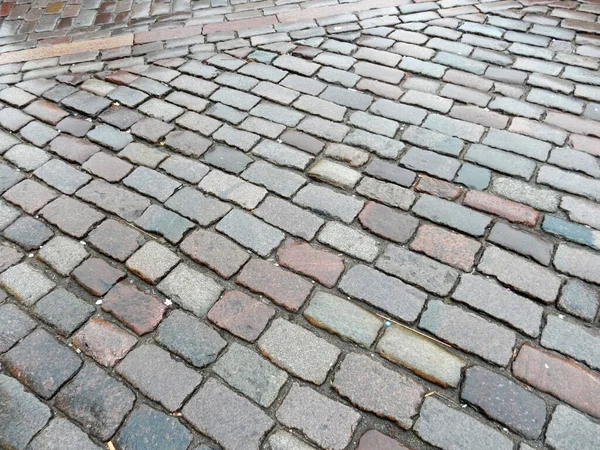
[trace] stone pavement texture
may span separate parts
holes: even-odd
[[[339,3],[333,0],[199,1],[16,0],[0,2],[0,449],[372,450],[441,449],[451,450],[598,450],[600,446],[600,1],[365,0]]]

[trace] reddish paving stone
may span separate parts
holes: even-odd
[[[449,231],[443,228],[428,224],[424,224],[419,229],[415,238],[410,245],[411,250],[422,252],[433,258],[457,267],[467,272],[471,270],[474,264],[476,255],[481,247],[479,242],[457,233]]]
[[[54,126],[70,114],[55,105],[44,100],[37,100],[25,108],[24,112],[41,120]]]
[[[76,162],[82,164],[90,158],[94,154],[100,151],[100,147],[78,138],[69,136],[62,135],[55,138],[50,144],[49,150],[72,162]]]
[[[85,236],[93,226],[105,218],[104,214],[99,212],[80,201],[64,195],[47,205],[38,213],[49,222],[55,225],[63,232],[77,238]]]
[[[451,183],[426,176],[423,176],[419,178],[415,189],[420,192],[424,192],[442,198],[449,200],[456,200],[462,193],[462,188]]]
[[[181,250],[195,261],[208,267],[227,279],[237,273],[250,257],[247,251],[229,239],[219,234],[209,231],[199,229],[190,234],[180,245]]]
[[[464,198],[463,204],[473,208],[503,217],[512,222],[523,224],[529,226],[535,226],[538,220],[540,213],[531,207],[515,202],[501,198],[489,193],[480,191],[469,191]]]
[[[110,182],[117,182],[122,180],[132,170],[134,166],[119,158],[103,152],[99,152],[94,155],[82,165],[83,169]]]
[[[135,399],[133,392],[122,383],[108,375],[104,370],[92,363],[85,365],[72,381],[59,392],[54,405],[68,416],[82,425],[88,432],[104,441],[109,439],[116,431],[133,406]]]
[[[267,261],[257,259],[253,259],[246,265],[237,278],[236,282],[241,285],[246,287],[252,291],[263,294],[278,304],[292,311],[297,311],[309,296],[313,286],[311,283],[297,275],[276,266],[272,263]]]
[[[419,221],[415,218],[407,214],[381,204],[372,201],[367,203],[359,215],[358,219],[362,226],[370,231],[374,234],[395,242],[404,243],[408,241],[412,236],[417,228]]]
[[[113,267],[103,260],[98,258],[89,258],[73,271],[72,275],[74,279],[93,295],[97,296],[101,296],[107,293],[115,283],[127,274]]]
[[[10,202],[20,207],[26,212],[32,215],[58,196],[58,193],[33,180],[26,179],[14,186],[4,193],[3,197]]]
[[[359,444],[356,450],[409,450],[409,449],[388,436],[375,430],[369,430],[363,434],[359,442]]]
[[[581,366],[569,359],[546,352],[526,344],[522,346],[512,368],[515,377],[544,392],[548,393],[590,415],[600,419],[600,375],[595,372]]]
[[[102,309],[110,313],[140,336],[153,330],[161,321],[167,308],[164,304],[159,301],[157,297],[142,292],[133,285],[123,282],[113,286],[103,300]]]
[[[114,324],[99,317],[95,317],[86,324],[73,338],[73,344],[78,347],[81,351],[91,357],[100,364],[109,367],[113,367],[119,360],[123,358],[136,343],[137,339]]]
[[[105,81],[119,85],[127,86],[134,81],[139,78],[139,76],[131,73],[124,70],[119,70],[105,76],[104,79]]]
[[[143,244],[145,240],[142,234],[132,228],[112,219],[108,219],[101,224],[89,234],[88,239],[89,244],[94,248],[112,258],[122,262],[126,260],[132,254]]]
[[[287,240],[279,250],[277,256],[280,264],[294,271],[309,277],[328,287],[333,287],[344,270],[344,265],[343,258],[328,251],[317,249],[306,243]]]
[[[252,342],[258,338],[267,325],[270,320],[275,314],[274,309],[266,304],[256,300],[241,291],[234,290],[232,291],[227,291],[208,313],[208,319],[218,326],[243,339]]]

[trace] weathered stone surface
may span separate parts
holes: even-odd
[[[94,313],[95,309],[93,306],[63,288],[56,288],[37,302],[33,309],[34,313],[47,323],[54,327],[58,333],[65,336],[69,335],[78,328]]]
[[[137,339],[117,326],[99,317],[95,317],[86,324],[73,338],[73,343],[84,353],[89,355],[100,364],[109,367],[113,366],[128,353],[131,348],[137,343]]]
[[[16,343],[28,334],[35,328],[36,324],[29,316],[20,310],[17,306],[10,304],[0,305],[0,353],[4,353]]]
[[[73,271],[72,276],[80,285],[93,295],[97,296],[101,296],[107,293],[118,281],[126,276],[124,272],[112,266],[104,260],[99,258],[90,258],[85,261]]]
[[[63,418],[55,417],[42,432],[41,432],[33,439],[28,448],[32,450],[100,450],[101,448],[92,442],[88,436],[69,420]]]
[[[13,295],[22,303],[27,306],[31,306],[42,297],[55,287],[55,283],[45,276],[43,272],[36,270],[26,263],[22,263],[11,267],[0,275],[0,284],[8,293]]]
[[[165,246],[160,244],[154,240],[150,240],[130,257],[126,263],[126,267],[132,272],[151,284],[157,283],[178,264],[181,258]]]
[[[557,450],[592,450],[600,447],[600,429],[599,425],[591,421],[584,415],[573,409],[563,405],[558,405],[554,411],[546,433],[546,443]]]
[[[408,448],[402,445],[398,442],[386,435],[375,430],[369,430],[363,434],[360,440],[358,445],[357,450],[369,450],[373,449],[384,450],[408,450]]]
[[[555,350],[561,353],[583,362],[593,369],[600,369],[600,334],[591,328],[587,328],[557,315],[548,315],[541,339],[541,343],[544,347]]]
[[[292,240],[288,240],[280,248],[277,255],[280,264],[285,267],[310,277],[328,287],[333,287],[336,283],[344,269],[343,259],[337,255],[327,251],[315,248],[306,243],[296,242]]]

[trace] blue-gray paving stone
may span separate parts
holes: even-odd
[[[237,209],[231,211],[217,224],[216,229],[230,237],[244,247],[248,248],[265,258],[281,243],[285,237],[284,233],[250,214]]]
[[[353,91],[335,86],[329,86],[318,96],[321,98],[346,107],[359,110],[366,110],[373,100],[372,96],[362,93]]]
[[[225,87],[224,86],[211,95],[210,99],[216,103],[219,102],[244,111],[248,111],[258,104],[261,98],[250,94]]]
[[[0,390],[3,394],[2,403],[2,408],[0,408],[0,445],[6,448],[24,450],[33,437],[45,426],[52,416],[51,410],[43,403],[30,393],[16,380],[0,373]]]
[[[87,137],[92,141],[116,151],[121,150],[131,142],[133,141],[131,134],[120,131],[119,130],[108,125],[98,125],[97,127],[87,133]]]
[[[93,178],[87,174],[76,169],[59,159],[52,159],[34,171],[34,175],[49,185],[57,189],[66,194],[73,194],[81,187],[90,181]]]
[[[429,195],[422,195],[413,207],[413,212],[417,215],[428,219],[436,223],[442,224],[474,236],[483,236],[487,227],[491,222],[491,218],[473,210],[458,204]]]
[[[0,131],[0,154],[2,154],[14,146],[20,143],[19,139],[18,139],[11,134],[8,133],[3,131]]]
[[[579,195],[598,201],[600,201],[600,181],[593,179],[568,171],[562,170],[550,165],[543,165],[538,172],[537,178],[537,182],[541,184],[548,185],[560,190]]]
[[[183,450],[187,449],[191,442],[193,437],[192,433],[176,418],[154,409],[146,405],[142,404],[135,408],[131,413],[116,437],[115,442],[118,448],[124,450],[162,450],[166,449],[175,450]]]
[[[542,225],[542,229],[547,232],[572,241],[581,244],[597,249],[600,249],[600,231],[575,223],[569,221],[555,216],[545,215]]]
[[[296,126],[305,115],[293,109],[272,103],[264,101],[253,108],[250,112],[251,115],[263,118],[290,127]]]
[[[0,194],[7,190],[20,181],[26,176],[5,164],[0,163]]]
[[[462,56],[442,51],[439,51],[433,59],[432,61],[439,64],[480,75],[484,73],[488,65],[480,61],[478,61]]]
[[[9,225],[21,215],[18,209],[1,200],[0,201],[0,232]],[[0,268],[4,266],[0,263]]]
[[[418,73],[429,77],[441,79],[445,72],[448,68],[443,65],[430,62],[424,61],[410,57],[404,57],[400,63],[399,68],[408,72],[413,73]]]
[[[547,412],[544,400],[507,378],[482,367],[467,368],[465,380],[461,394],[461,398],[482,410],[489,417],[503,424],[530,439],[537,439],[540,435],[546,421]]]
[[[424,109],[391,101],[392,100],[379,99],[371,105],[370,110],[372,113],[394,120],[415,125],[420,125],[427,115],[427,111]]]
[[[247,113],[238,110],[234,108],[228,106],[221,103],[216,103],[207,110],[206,114],[210,116],[227,122],[236,125],[240,124],[247,116]]]
[[[411,147],[400,159],[401,164],[410,169],[417,171],[421,171],[445,180],[449,181],[453,180],[461,164],[459,160],[451,157],[446,156],[433,152],[414,147]]]
[[[108,99],[94,95],[88,92],[83,91],[79,91],[61,100],[61,103],[80,112],[92,117],[96,116],[110,105],[112,103]]]
[[[86,433],[71,422],[65,418],[55,417],[42,432],[35,436],[27,450],[101,450],[101,448],[92,442]]]
[[[582,172],[596,178],[600,178],[600,164],[595,156],[587,153],[567,148],[556,148],[551,153],[548,162],[570,170]]]
[[[107,97],[129,107],[135,107],[141,103],[148,98],[148,95],[142,91],[125,86],[119,86],[108,94]]]
[[[45,399],[52,397],[61,387],[64,383],[74,375],[82,364],[82,360],[71,350],[42,328],[36,330],[23,339],[20,343],[7,352],[2,359],[3,365],[12,373],[17,375],[19,380],[26,386]]]
[[[307,182],[302,176],[289,170],[283,169],[264,161],[256,161],[241,173],[241,177],[246,180],[259,185],[263,186],[267,189],[280,195],[288,198],[297,192]]]
[[[299,191],[294,198],[294,203],[308,208],[318,213],[342,220],[343,222],[350,223],[358,214],[364,205],[363,201],[344,194],[341,194],[331,189],[324,187],[310,184]]]
[[[542,161],[546,160],[552,147],[550,143],[544,142],[539,140],[502,130],[490,129],[482,142],[483,144],[498,148],[529,157]]]
[[[220,352],[226,347],[227,343],[217,332],[193,316],[180,310],[175,310],[161,323],[156,336],[156,341],[172,352],[180,356],[194,366],[201,368],[210,364],[216,360]]]
[[[536,166],[535,161],[530,159],[480,144],[474,144],[469,147],[465,156],[465,159],[495,170],[504,173],[521,177],[529,180],[535,171]]]
[[[279,69],[270,65],[260,63],[250,62],[237,71],[239,73],[260,79],[269,81],[277,83],[283,79],[287,75],[286,71]]]
[[[402,135],[402,140],[409,142],[417,146],[425,148],[440,153],[453,156],[458,156],[464,147],[464,142],[460,139],[443,134],[435,131],[422,128],[410,125]]]
[[[31,332],[36,326],[36,322],[32,319],[15,305],[11,304],[0,305],[0,353],[3,353],[7,351],[15,344]]]
[[[463,184],[468,187],[479,190],[485,190],[489,186],[491,179],[491,171],[471,164],[465,163],[460,168],[454,181]]]
[[[216,83],[227,86],[244,91],[249,91],[256,86],[260,82],[257,79],[243,75],[231,73],[226,72],[221,74],[216,78],[214,80]]]
[[[559,308],[571,314],[589,321],[593,321],[597,314],[600,306],[600,290],[593,286],[580,280],[574,278],[568,280],[563,287],[558,302]]]
[[[254,160],[241,151],[224,146],[218,145],[203,157],[203,161],[208,164],[228,172],[239,174],[247,168],[247,166]]]
[[[70,335],[86,321],[95,311],[94,307],[63,288],[57,288],[39,300],[35,305],[33,309],[34,313],[44,321],[56,329],[59,334],[66,336]]]
[[[180,215],[157,205],[150,205],[139,218],[135,219],[135,224],[141,228],[151,233],[156,233],[163,236],[170,242],[174,244],[178,243],[186,232],[190,229],[194,227],[193,223]]]
[[[28,124],[20,130],[21,135],[28,141],[37,146],[42,147],[44,146],[58,135],[57,131],[47,125],[37,121],[33,121]]]
[[[138,167],[123,180],[123,184],[132,188],[144,194],[150,195],[158,200],[163,202],[167,200],[181,184],[173,179],[162,174],[154,170],[143,167]]]
[[[30,216],[26,215],[19,218],[5,229],[3,233],[5,238],[15,243],[27,251],[39,248],[54,235],[53,231],[50,228],[40,221]]]
[[[497,222],[493,227],[488,237],[489,241],[497,244],[508,249],[524,255],[528,256],[545,265],[549,264],[551,260],[554,246],[551,242],[541,237],[536,234],[527,232],[513,227],[505,223]]]
[[[559,404],[554,411],[546,433],[546,443],[556,450],[595,450],[600,447],[600,426],[578,411],[565,405]]]
[[[16,132],[28,123],[35,119],[32,117],[23,113],[17,109],[8,107],[0,110],[0,125],[12,132]]]
[[[111,106],[98,117],[105,122],[116,127],[122,131],[128,129],[138,121],[144,117],[138,112],[122,106]],[[90,129],[93,125],[86,122]],[[65,118],[59,125],[67,120],[69,118]],[[83,124],[79,125],[83,127]],[[85,135],[84,131],[83,135]]]

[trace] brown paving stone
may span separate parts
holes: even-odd
[[[420,177],[415,189],[420,192],[424,192],[444,199],[453,200],[457,199],[462,194],[462,188],[447,182],[426,176]]]
[[[463,202],[467,206],[503,217],[512,222],[518,223],[534,227],[540,215],[540,213],[531,207],[495,196],[486,192],[478,191],[469,191],[466,195]]]
[[[305,275],[328,287],[333,287],[344,270],[344,265],[343,258],[328,251],[317,249],[306,243],[289,240],[284,243],[277,253],[278,260],[281,265],[301,274]]]
[[[449,231],[443,228],[432,225],[425,224],[420,227],[414,240],[410,243],[410,249],[424,253],[429,256],[451,265],[453,265],[465,271],[470,271],[474,264],[476,255],[482,245],[479,242],[457,233]]]
[[[153,330],[160,322],[167,308],[164,304],[159,301],[157,297],[142,292],[133,285],[123,282],[114,286],[103,299],[102,309],[113,314],[114,316],[139,335],[145,334]]]
[[[276,266],[270,262],[258,259],[252,259],[246,265],[238,276],[236,282],[241,285],[246,287],[252,291],[263,294],[278,304],[292,311],[297,311],[309,296],[313,286],[311,283],[299,276]]]
[[[65,233],[78,238],[85,236],[91,228],[105,218],[104,214],[99,212],[80,201],[64,195],[45,206],[39,213],[45,219],[56,226]]]
[[[44,100],[36,100],[25,108],[24,111],[28,114],[37,118],[45,122],[50,124],[55,125],[63,119],[69,115],[67,112],[55,105]]]
[[[132,254],[144,243],[144,239],[141,233],[132,228],[122,224],[112,219],[108,219],[101,224],[89,234],[88,241],[92,247],[96,249],[110,257],[122,262],[126,260]]]
[[[408,448],[402,445],[390,437],[376,430],[369,430],[363,434],[359,442],[359,444],[356,450],[409,450]]]
[[[72,277],[88,291],[95,296],[101,296],[108,292],[116,282],[125,276],[125,273],[111,266],[102,259],[96,258],[89,258],[72,272]]]
[[[14,186],[4,193],[3,197],[10,202],[21,207],[26,212],[32,215],[58,196],[56,192],[35,181],[27,179]]]
[[[78,347],[81,351],[91,357],[100,364],[109,367],[113,367],[119,360],[123,358],[136,343],[137,339],[117,326],[99,317],[95,317],[86,324],[78,333],[73,336],[73,344]]]
[[[90,158],[94,154],[100,151],[100,147],[97,146],[81,139],[69,136],[62,135],[55,138],[50,144],[50,151],[54,152],[69,161],[75,162],[82,164]]]
[[[600,419],[600,376],[597,372],[591,371],[566,358],[558,356],[531,346],[527,344],[522,346],[513,364],[512,370],[515,377],[542,391],[550,394],[592,416]]]
[[[251,342],[255,341],[259,336],[275,313],[274,309],[266,304],[256,300],[241,291],[234,290],[232,291],[227,291],[208,313],[208,319],[220,327],[225,329],[236,336]]]

